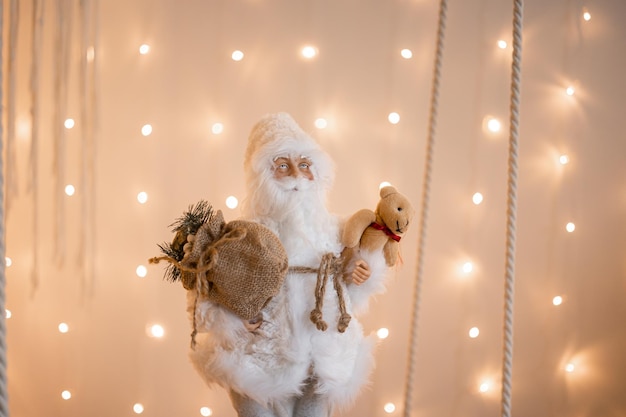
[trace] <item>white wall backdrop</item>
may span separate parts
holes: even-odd
[[[224,390],[206,387],[187,359],[190,331],[182,286],[163,281],[163,267],[146,263],[172,235],[167,226],[191,204],[205,198],[232,220],[239,216],[239,208],[226,208],[227,196],[243,199],[243,152],[250,128],[264,113],[287,111],[326,148],[337,164],[336,181],[329,203],[333,211],[346,216],[361,208],[375,208],[380,181],[391,181],[420,208],[438,5],[433,0],[232,0],[102,0],[4,1],[3,39],[5,152],[7,185],[6,226],[7,235],[8,385],[12,416],[117,417],[137,415],[132,406],[141,404],[147,417],[198,416],[235,416]],[[626,138],[623,127],[626,92],[626,3],[620,0],[527,0],[524,15],[517,236],[513,386],[513,416],[605,417],[626,415],[626,302]],[[512,3],[493,0],[449,1],[421,302],[412,416],[499,416],[504,276],[506,186]],[[380,342],[371,385],[345,417],[402,415],[418,233],[417,221],[401,243],[403,263],[389,278],[387,293],[378,298],[363,321],[368,332],[388,327],[390,336]],[[485,127],[490,117],[501,120],[501,131],[491,132]],[[150,337],[148,330],[153,323],[163,326],[164,337]],[[308,60],[300,54],[306,44],[318,52]],[[41,20],[31,18],[36,4],[41,7]],[[401,117],[396,125],[387,120],[393,111]],[[382,407],[393,402],[397,409],[388,415]],[[484,197],[479,205],[471,201],[477,191]],[[74,195],[64,194],[67,184],[75,185]],[[322,130],[314,124],[321,117],[328,123]],[[137,202],[140,191],[148,194],[146,203]],[[146,266],[146,276],[137,276],[137,266]],[[231,58],[235,50],[244,52],[241,61]],[[479,328],[478,338],[468,336],[472,327]],[[144,137],[142,127],[149,124],[152,132]],[[73,128],[60,126],[73,118]],[[32,73],[38,83],[32,92]]]

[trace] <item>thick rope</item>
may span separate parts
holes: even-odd
[[[351,316],[347,311],[345,300],[344,292],[341,280],[343,276],[343,259],[340,257],[335,257],[332,253],[328,253],[322,256],[319,268],[315,268],[298,266],[289,267],[289,272],[294,273],[316,273],[317,275],[315,294],[315,307],[310,313],[310,319],[316,326],[318,330],[325,331],[328,327],[327,323],[323,320],[322,306],[323,308],[323,300],[326,289],[327,282],[330,277],[333,281],[334,288],[337,295],[340,315],[337,325],[337,330],[341,333],[345,332],[351,320]]]
[[[210,267],[206,269],[207,265],[204,265],[204,258],[201,256],[198,260],[198,270],[196,273],[196,289],[194,301],[193,318],[193,328],[192,332],[190,336],[191,340],[190,346],[192,350],[195,350],[196,345],[197,327],[197,319],[196,317],[197,313],[198,299],[201,294],[209,292],[207,289],[208,283],[205,283],[205,276],[206,272],[214,266],[216,262],[214,259],[216,257],[212,256],[209,262]],[[215,254],[215,251],[212,252]]]
[[[4,140],[2,134],[3,129],[0,128],[0,417],[9,417],[7,380],[6,341],[6,329],[5,298],[6,278],[5,221],[4,176],[3,150]],[[3,48],[4,40],[2,35],[4,32],[3,24],[4,18],[3,14],[4,6],[4,1],[0,0],[0,62],[3,62]],[[3,103],[3,94],[2,87],[4,82],[2,70],[0,65],[0,103]],[[0,121],[3,119],[2,106],[0,106]]]
[[[322,316],[323,298],[324,297],[326,284],[328,279],[330,263],[332,254],[325,254],[322,258],[321,264],[317,274],[315,293],[315,307],[310,314],[310,319],[316,326],[318,330],[325,331],[328,327]]]
[[[328,327],[326,322],[323,319],[323,315],[322,310],[326,284],[330,276],[333,281],[338,300],[338,305],[340,313],[340,317],[338,320],[337,328],[340,333],[345,332],[352,317],[347,312],[343,290],[340,280],[342,276],[342,269],[343,263],[341,258],[336,257],[331,253],[327,253],[322,258],[320,268],[316,271],[306,267],[296,267],[290,268],[290,271],[303,273],[310,272],[317,272],[317,278],[315,294],[315,307],[310,314],[310,319],[316,326],[318,330],[325,331]]]
[[[196,268],[185,265],[173,258],[169,256],[152,257],[147,261],[151,264],[157,264],[161,261],[164,260],[172,264],[184,272],[189,272],[197,274],[203,274],[209,271],[215,266],[216,262],[216,253],[215,249],[210,249],[210,261],[207,265],[199,263],[203,260],[202,256],[199,260]]]
[[[163,260],[175,265],[182,272],[190,272],[196,274],[195,285],[195,293],[192,324],[193,328],[191,335],[190,349],[195,350],[197,332],[197,309],[199,296],[202,294],[208,294],[208,282],[206,279],[206,273],[210,270],[214,268],[217,262],[218,255],[215,248],[209,248],[206,256],[199,255],[199,253],[195,253],[197,260],[195,267],[181,263],[188,260],[187,258],[191,254],[186,252],[183,260],[179,261],[170,256],[153,257],[149,259],[149,264],[157,264]],[[194,242],[200,242],[205,243],[206,235],[199,239],[195,239]],[[193,235],[187,236],[187,241],[192,242],[189,238]],[[205,249],[206,245],[196,245]],[[191,256],[195,258],[192,249]],[[204,263],[208,258],[208,263]]]
[[[514,297],[515,263],[516,216],[517,208],[518,145],[519,112],[520,102],[521,62],[522,34],[522,0],[514,0],[513,37],[512,67],[510,97],[510,120],[509,143],[508,173],[507,210],[506,245],[504,307],[503,351],[501,416],[510,417],[511,413],[511,390],[513,351],[513,313]]]
[[[404,409],[404,417],[409,417],[412,409],[413,382],[415,378],[416,366],[419,313],[423,267],[424,249],[426,238],[426,230],[428,214],[432,168],[434,157],[434,148],[440,83],[443,54],[444,38],[446,22],[447,0],[440,0],[436,49],[431,90],[429,123],[422,193],[422,203],[420,221],[420,230],[417,253],[416,276],[414,286],[413,310],[412,315],[409,346],[408,365],[405,388]]]
[[[338,298],[339,307],[340,315],[338,322],[337,328],[340,333],[344,333],[349,325],[351,319],[351,315],[347,311],[345,303],[345,299],[343,286],[341,281],[343,276],[341,272],[333,272],[333,278],[334,288]]]

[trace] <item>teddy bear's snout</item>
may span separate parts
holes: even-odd
[[[399,220],[396,220],[396,228],[395,232],[398,233],[403,233],[407,230],[409,223],[408,219],[405,224],[401,226]]]

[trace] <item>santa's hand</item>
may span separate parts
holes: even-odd
[[[353,271],[351,275],[351,279],[354,284],[359,285],[365,282],[371,275],[371,271],[368,264],[363,260],[359,260],[355,262],[355,266]]]
[[[252,319],[248,320],[243,320],[244,325],[247,330],[251,332],[255,331],[256,330],[260,327],[263,322],[263,319],[261,314],[259,313],[257,316]]]

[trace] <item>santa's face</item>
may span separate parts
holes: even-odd
[[[313,172],[311,171],[312,161],[308,158],[304,156],[295,157],[289,156],[278,156],[273,159],[272,173],[273,178],[281,189],[285,191],[295,191],[306,190],[310,188],[314,180]]]
[[[271,229],[279,238],[287,251],[290,261],[296,264],[313,265],[319,262],[319,253],[338,252],[336,224],[333,216],[328,212],[325,202],[327,182],[322,180],[323,176],[318,170],[329,167],[329,162],[325,160],[325,154],[315,149],[311,153],[283,145],[282,149],[261,149],[257,150],[262,157],[257,159],[256,172],[251,170],[248,174],[249,194],[244,206],[244,212],[247,217],[260,222]]]
[[[259,191],[258,197],[264,194],[265,198],[256,200],[265,210],[264,220],[269,223],[285,247],[291,262],[302,262],[306,264],[318,262],[318,256],[320,252],[327,252],[336,249],[328,242],[336,236],[331,232],[330,217],[324,203],[323,190],[316,177],[312,159],[306,156],[297,156],[298,154],[279,153],[272,161],[269,177]]]

